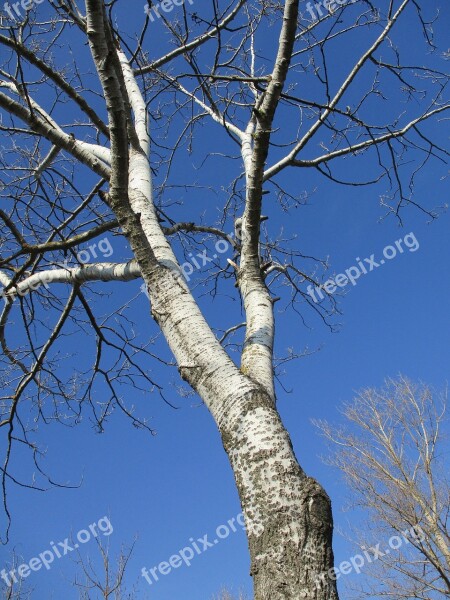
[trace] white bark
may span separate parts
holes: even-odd
[[[83,141],[77,140],[77,144],[80,148],[89,152],[95,157],[101,160],[106,166],[110,167],[111,161],[110,149],[95,144],[91,144]]]
[[[70,267],[57,268],[36,273],[20,281],[18,285],[11,286],[7,291],[0,294],[6,299],[14,299],[17,295],[22,296],[36,290],[43,285],[47,287],[51,284],[60,283],[65,283],[70,284],[97,281],[109,282],[114,281],[129,281],[141,277],[140,269],[135,261],[131,261],[127,263],[96,263],[92,265],[85,265],[78,267]],[[10,286],[12,280],[8,276],[5,272],[0,271],[0,281],[5,287]]]
[[[52,123],[43,118],[40,118],[31,112],[21,104],[14,100],[4,93],[0,92],[0,106],[8,112],[18,117],[29,125],[33,131],[42,135],[57,147],[65,150],[71,154],[81,162],[102,177],[108,180],[110,176],[110,169],[101,161],[89,150],[83,147],[74,139],[68,134],[62,131],[59,127],[55,128]]]
[[[262,202],[264,169],[269,147],[272,125],[279,100],[287,75],[292,54],[297,26],[298,8],[299,0],[286,0],[284,10],[284,16],[274,68],[266,90],[258,100],[246,132],[242,150],[246,175],[246,202],[242,225],[243,240],[239,278],[239,283],[247,317],[247,325],[244,349],[242,355],[242,369],[245,374],[260,383],[275,403],[273,368],[274,321],[272,300],[263,279],[259,249],[260,222]]]
[[[82,151],[90,155],[90,160],[99,159],[109,167],[111,159],[109,149],[99,145],[77,140],[71,138],[74,144]],[[67,135],[56,122],[49,113],[28,95],[26,100],[30,105],[42,118],[51,128],[61,136],[65,136]],[[20,91],[12,82],[0,80],[0,86],[21,97]]]

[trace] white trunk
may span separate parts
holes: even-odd
[[[268,136],[275,103],[286,75],[286,64],[281,58],[274,72],[273,83],[260,109],[266,113],[267,127],[252,123],[241,136],[249,191],[243,227],[250,231],[250,238],[244,239],[239,282],[248,319],[241,370],[234,364],[211,330],[181,274],[179,265],[169,243],[160,226],[153,200],[145,103],[124,53],[112,49],[102,4],[96,0],[87,0],[87,32],[108,108],[111,137],[111,171],[109,201],[133,251],[140,272],[147,286],[151,303],[151,313],[161,329],[176,359],[181,376],[197,391],[215,419],[234,473],[247,525],[256,600],[265,600],[268,585],[271,600],[296,600],[303,598],[334,600],[338,597],[332,581],[328,590],[316,585],[317,578],[334,564],[331,547],[332,521],[329,499],[319,485],[302,471],[294,454],[290,440],[275,407],[272,365],[274,327],[272,302],[260,272],[258,241],[262,181]],[[286,4],[287,17],[280,41],[282,54],[290,51],[297,16],[298,0],[288,0]],[[254,127],[256,132],[254,146],[250,140]],[[134,132],[128,127],[133,114]]]

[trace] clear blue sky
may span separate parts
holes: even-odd
[[[283,228],[285,235],[297,235],[296,245],[306,254],[330,258],[330,277],[356,264],[356,257],[380,256],[384,247],[413,231],[420,247],[414,252],[407,251],[365,276],[340,299],[340,331],[332,334],[310,310],[301,310],[308,326],[293,312],[282,312],[286,304],[277,304],[277,356],[284,355],[288,347],[322,349],[298,361],[286,364],[278,394],[279,407],[302,467],[322,483],[333,500],[335,527],[344,529],[352,515],[342,511],[347,493],[338,473],[321,463],[322,443],[310,421],[315,417],[340,422],[339,406],[361,387],[382,386],[384,378],[400,373],[442,388],[448,380],[450,217],[446,212],[430,224],[427,216],[412,207],[403,212],[403,228],[393,217],[380,221],[384,213],[378,198],[388,189],[385,181],[373,187],[342,187],[308,171],[293,171],[282,176],[289,190],[311,194],[308,204],[286,214],[276,208],[274,194],[265,197],[264,213],[270,216],[268,227],[273,237]],[[113,554],[138,536],[127,574],[127,582],[139,584],[139,597],[160,600],[207,600],[223,586],[250,590],[249,563],[245,534],[240,530],[193,559],[191,567],[180,567],[149,588],[141,576],[141,567],[151,568],[207,533],[214,540],[216,528],[241,512],[233,477],[212,418],[196,397],[177,396],[178,376],[176,370],[164,370],[155,362],[148,365],[157,381],[165,386],[167,398],[179,408],[175,410],[162,402],[158,394],[144,395],[123,387],[123,395],[148,417],[157,434],[153,437],[132,427],[130,422],[115,412],[102,435],[95,434],[88,417],[75,429],[54,424],[40,430],[40,440],[47,448],[46,468],[58,482],[82,483],[78,489],[51,489],[43,494],[11,486],[9,499],[13,520],[10,544],[0,548],[0,569],[5,566],[13,549],[26,561],[50,548],[50,541],[59,542],[107,515],[114,530],[109,538]],[[220,187],[241,172],[237,164],[213,156],[203,166],[202,182],[214,186],[214,191],[173,191],[186,205],[176,213],[184,217],[205,211],[205,221],[213,222],[225,200]],[[76,570],[71,554],[54,562],[50,570],[33,573],[27,580],[36,599],[78,598],[70,583]],[[430,209],[447,203],[449,190],[444,165],[431,161],[418,177],[414,200]],[[231,282],[214,301],[203,295],[200,301],[210,321],[218,327],[225,318],[229,325],[240,321],[240,305]],[[340,42],[340,53],[331,64],[332,82],[338,81],[356,57],[356,50],[370,43],[362,36]],[[221,128],[210,125],[199,132],[195,143],[210,152],[235,151]],[[202,154],[185,154],[178,156],[172,184],[196,180]],[[129,309],[141,328],[140,336],[150,339],[156,332],[145,296],[140,293]],[[139,292],[139,283],[109,285],[110,299],[99,304],[99,313],[128,301]],[[65,340],[65,351],[74,354],[74,364],[91,364],[87,340],[79,334]],[[341,163],[337,173],[346,179],[371,173],[370,162],[347,160]],[[138,31],[143,19],[143,2],[134,0],[126,9],[126,32]],[[411,48],[411,64],[424,60],[409,36],[412,23],[409,15],[399,28],[401,45]],[[337,532],[335,546],[337,563],[355,553]],[[257,41],[266,56],[278,37],[278,25]],[[448,31],[449,11],[443,0],[428,3],[444,9],[437,42]],[[121,262],[130,256],[118,238],[110,238],[115,252],[110,260]],[[426,130],[445,144],[444,123],[427,124]],[[160,22],[151,24],[155,39],[147,49],[157,57],[156,43],[162,39]],[[93,540],[81,548],[83,557],[97,556]],[[15,466],[29,475],[29,461],[17,455]],[[168,356],[164,343],[157,339],[154,349]],[[80,66],[86,68],[86,48],[80,48]],[[425,59],[445,68],[440,56]],[[72,53],[78,53],[79,36],[74,36]],[[50,11],[46,2],[37,8],[44,14]],[[374,109],[374,118],[382,115],[379,107]],[[119,5],[118,15],[125,14],[124,5]],[[400,98],[392,91],[392,103]],[[195,290],[200,298],[202,286]]]

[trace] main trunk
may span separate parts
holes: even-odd
[[[225,352],[210,329],[177,269],[157,262],[149,249],[136,221],[118,202],[115,211],[127,234],[147,285],[152,301],[152,315],[160,326],[176,358],[181,376],[195,389],[208,407],[217,424],[234,473],[246,522],[255,592],[254,600],[338,600],[335,583],[326,573],[333,567],[332,538],[332,516],[329,498],[317,482],[306,476],[297,462],[288,433],[283,426],[271,394],[251,378],[240,371]],[[145,217],[144,210],[140,215],[139,226]]]
[[[219,426],[225,448],[233,469],[247,526],[255,600],[338,600],[335,582],[326,572],[333,567],[331,502],[323,489],[314,479],[307,476],[300,467],[294,453],[290,439],[272,402],[264,391],[252,390],[228,403],[228,408],[223,415]]]
[[[149,222],[149,238],[152,233],[152,217],[147,204],[140,202],[141,196],[132,190],[129,196],[139,209],[139,218],[125,205],[112,195],[111,204],[129,240],[150,294],[153,316],[161,328],[176,358],[181,376],[195,389],[208,407],[217,424],[234,472],[246,521],[255,591],[255,600],[337,600],[335,582],[327,576],[321,578],[333,565],[332,542],[332,518],[329,498],[317,482],[305,475],[295,457],[289,437],[282,424],[271,393],[236,367],[217,340],[180,275],[175,259],[168,248],[164,261],[158,261],[142,229]]]

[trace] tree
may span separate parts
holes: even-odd
[[[370,519],[358,542],[360,548],[370,547],[373,540],[383,540],[384,546],[374,559],[364,561],[364,572],[374,578],[357,587],[360,596],[432,600],[450,596],[450,523],[449,518],[450,496],[450,480],[445,466],[449,448],[444,446],[446,431],[446,393],[437,393],[422,383],[415,384],[403,376],[395,380],[389,379],[383,389],[366,389],[359,393],[353,401],[345,406],[343,413],[348,420],[350,428],[336,428],[326,423],[319,423],[320,428],[334,449],[332,463],[342,470],[353,494],[352,503],[366,512]]]
[[[385,179],[392,183],[392,196],[383,195],[383,205],[400,219],[402,207],[418,205],[412,191],[420,162],[449,154],[430,139],[426,125],[450,108],[442,96],[447,82],[432,35],[432,18],[414,0],[391,1],[386,9],[367,1],[310,6],[299,13],[299,0],[224,3],[216,0],[202,7],[184,3],[172,20],[174,4],[163,2],[157,12],[169,35],[152,48],[151,26],[156,19],[149,3],[145,25],[132,44],[125,26],[120,24],[120,3],[87,0],[83,9],[72,0],[50,0],[53,19],[39,18],[41,6],[16,19],[0,37],[0,42],[8,52],[1,73],[0,106],[6,114],[1,126],[10,136],[10,146],[3,154],[5,210],[1,210],[3,245],[0,276],[5,304],[0,320],[0,337],[5,363],[1,424],[8,447],[3,470],[3,493],[12,479],[11,454],[17,445],[28,445],[39,469],[39,451],[34,435],[35,423],[53,420],[76,423],[85,405],[90,408],[100,431],[114,407],[125,412],[136,426],[150,428],[123,399],[120,384],[163,394],[162,386],[149,375],[150,360],[165,362],[165,352],[152,353],[147,343],[136,342],[135,329],[122,307],[103,318],[93,296],[109,282],[129,282],[142,277],[150,302],[152,318],[167,342],[182,379],[200,396],[215,420],[232,467],[246,521],[256,600],[261,600],[269,589],[273,600],[306,598],[336,600],[336,585],[331,579],[318,589],[315,579],[333,565],[331,504],[322,486],[302,470],[276,408],[274,342],[275,338],[274,303],[281,297],[296,311],[309,307],[328,322],[334,307],[330,289],[324,288],[328,302],[317,303],[307,286],[319,285],[321,264],[261,226],[265,219],[305,203],[286,178],[288,170],[310,171],[340,184],[367,185]],[[195,268],[206,272],[205,285],[212,296],[224,289],[239,293],[245,317],[222,322],[217,329],[204,316],[201,297],[190,280]],[[87,333],[98,345],[88,376],[80,369],[65,379],[58,365],[66,334],[74,328]],[[406,19],[423,33],[424,66],[416,67],[404,62],[394,39],[399,20]],[[197,155],[197,143],[211,153],[223,152],[221,170],[212,182],[204,170],[191,170],[192,181],[177,182],[175,167],[187,169],[184,148]],[[107,247],[106,231],[122,238],[123,263],[100,262],[100,243]],[[340,158],[351,158],[367,168],[368,177],[346,179],[334,164]],[[361,50],[339,64],[339,78],[329,67],[336,57],[335,43],[347,39]],[[195,195],[198,204],[189,204],[188,212],[167,195],[179,186]],[[210,201],[223,175],[227,182],[222,189],[223,212],[211,222]],[[383,100],[383,87],[398,85],[389,111]],[[7,331],[19,318],[22,329],[13,348]],[[226,268],[221,267],[217,256],[225,246],[234,248]],[[78,48],[72,76],[66,66],[68,47]],[[101,380],[110,397],[101,403],[97,395]],[[406,152],[414,157],[414,169],[407,170]],[[30,405],[32,400],[34,422],[23,417]],[[268,192],[274,201],[261,209]],[[240,364],[231,359],[237,344]],[[203,127],[214,128],[204,141]],[[141,328],[155,331],[150,319]],[[88,61],[97,78],[86,74]],[[203,248],[193,259],[189,249]],[[260,52],[261,39],[271,40]],[[86,40],[92,56],[83,53]]]
[[[92,559],[89,558],[83,559],[80,554],[77,563],[79,567],[79,573],[76,578],[74,584],[79,590],[79,600],[93,600],[97,598],[104,600],[133,600],[138,597],[136,588],[129,592],[125,589],[124,582],[125,573],[127,569],[128,563],[133,551],[134,543],[127,549],[122,548],[119,556],[114,561],[111,557],[109,542],[103,543],[97,539],[96,541],[101,559],[101,576]]]
[[[109,542],[104,543],[96,539],[98,554],[101,558],[101,567],[97,568],[94,561],[89,556],[84,559],[79,551],[77,560],[78,570],[73,584],[79,591],[79,600],[107,599],[112,600],[134,600],[137,596],[137,590],[127,592],[124,586],[124,578],[128,563],[133,551],[134,542],[129,549],[122,548],[119,555],[115,560],[111,558]],[[0,590],[2,600],[28,600],[32,598],[33,590],[25,588],[24,579],[8,577],[6,585],[4,579],[0,579]],[[4,571],[8,572],[14,569],[16,573],[19,565],[24,563],[19,557],[13,556],[11,565]],[[141,592],[140,597],[145,598]]]
[[[21,563],[21,557],[13,553],[10,562],[1,574],[2,576],[0,580],[0,596],[2,600],[29,600],[32,598],[33,590],[27,586],[25,584],[23,579],[11,579],[7,579],[8,583],[7,585],[2,575],[13,569],[16,569]]]

